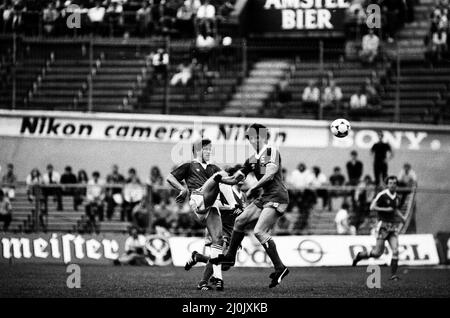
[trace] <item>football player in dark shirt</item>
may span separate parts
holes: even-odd
[[[369,210],[377,211],[379,220],[377,228],[377,238],[376,245],[369,253],[365,252],[359,252],[354,259],[352,265],[355,267],[360,260],[371,258],[371,257],[378,258],[382,255],[385,247],[385,241],[387,240],[392,250],[391,273],[391,280],[397,280],[400,278],[396,275],[398,266],[398,244],[399,246],[398,237],[400,224],[405,222],[406,219],[400,211],[400,199],[396,191],[397,187],[398,181],[396,176],[389,176],[386,181],[387,185],[387,188],[378,193],[378,194],[372,202]]]
[[[285,211],[289,202],[288,192],[282,177],[282,170],[280,154],[275,148],[268,146],[268,138],[269,131],[265,126],[258,124],[252,124],[246,132],[246,137],[249,141],[250,145],[255,149],[256,153],[247,159],[243,167],[231,177],[221,179],[221,182],[228,184],[235,184],[243,180],[252,171],[258,181],[247,191],[246,195],[249,200],[256,197],[252,203],[248,205],[240,215],[236,218],[229,248],[226,255],[220,255],[216,258],[211,258],[210,262],[214,264],[221,264],[234,265],[237,251],[245,235],[245,228],[250,224],[256,222],[254,233],[256,237],[266,251],[275,267],[275,271],[270,275],[271,281],[268,288],[272,288],[281,283],[281,281],[289,272],[288,268],[283,264],[279,256],[274,242],[270,234],[271,231],[279,219]]]
[[[220,192],[220,202],[219,206],[221,215],[223,230],[223,246],[225,252],[228,248],[236,216],[241,213],[246,204],[245,193],[243,193],[241,189],[243,182],[233,186],[221,183],[219,186]],[[215,279],[213,273],[212,264],[208,262],[210,257],[199,253],[194,250],[185,265],[185,270],[190,270],[196,263],[206,263],[206,267],[203,276],[202,280],[198,285],[198,289],[205,290],[212,289],[207,283],[209,281],[215,285]],[[210,191],[215,194],[218,190],[208,186],[210,179],[205,184],[204,194],[209,195],[205,191]],[[237,166],[226,170],[229,175],[233,175],[242,166]],[[211,247],[211,238],[208,232],[205,241],[205,247]],[[229,266],[222,264],[222,270],[226,271],[230,268]],[[214,176],[209,179],[216,177]]]
[[[211,237],[211,256],[216,257],[222,254],[223,249],[222,236],[222,223],[217,199],[219,192],[219,183],[215,180],[214,176],[227,176],[226,172],[222,170],[216,165],[209,163],[211,155],[211,149],[212,147],[210,139],[203,139],[193,145],[194,160],[181,164],[168,175],[167,181],[171,186],[180,191],[176,199],[177,203],[184,203],[187,197],[192,210],[203,224],[204,223]],[[223,282],[221,266],[213,265],[213,272],[217,290],[223,290]],[[197,289],[204,289],[200,285],[206,283],[201,281]],[[181,183],[185,182],[186,186]]]

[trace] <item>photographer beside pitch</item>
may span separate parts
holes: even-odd
[[[389,176],[386,181],[388,187],[380,192],[371,203],[370,210],[378,213],[379,222],[377,228],[377,238],[376,245],[369,253],[365,252],[359,252],[354,259],[352,266],[356,266],[358,262],[364,259],[375,258],[379,258],[383,253],[385,246],[385,241],[387,240],[392,250],[391,271],[391,276],[390,280],[399,280],[399,277],[396,275],[398,267],[398,248],[399,244],[398,239],[400,224],[406,222],[406,217],[404,217],[400,211],[401,205],[400,206],[401,201],[397,193],[397,187],[398,181],[396,176]]]

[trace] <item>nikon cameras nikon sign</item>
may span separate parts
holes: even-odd
[[[250,2],[251,30],[258,32],[272,32],[303,31],[343,31],[345,15],[345,11],[349,6],[349,0],[253,0]]]

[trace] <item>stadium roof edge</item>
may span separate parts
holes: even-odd
[[[331,122],[324,120],[298,119],[258,118],[256,117],[235,117],[207,116],[169,115],[153,114],[131,113],[82,112],[70,111],[60,111],[18,110],[10,110],[0,109],[0,117],[19,117],[30,116],[34,117],[47,116],[56,118],[79,119],[113,120],[115,119],[137,121],[137,122],[154,121],[168,121],[184,123],[189,122],[196,123],[217,123],[217,122],[241,125],[247,125],[250,123],[256,122],[267,125],[292,126],[298,126],[321,127],[328,126]],[[356,128],[410,130],[421,130],[450,132],[450,125],[438,125],[397,123],[381,122],[351,122],[351,125]]]

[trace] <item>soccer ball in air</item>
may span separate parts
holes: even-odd
[[[331,124],[330,128],[333,135],[339,138],[342,138],[347,136],[351,128],[350,123],[345,119],[335,119]]]

